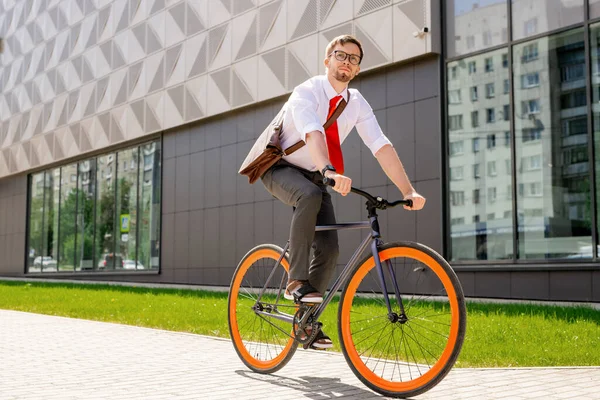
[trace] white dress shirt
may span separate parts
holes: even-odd
[[[301,140],[306,142],[306,134],[315,131],[324,132],[323,126],[326,121],[329,110],[329,103],[331,99],[338,95],[324,74],[310,79],[295,88],[286,105],[281,143],[282,149],[286,149]],[[352,129],[356,127],[358,133],[367,147],[374,154],[385,145],[391,143],[383,133],[369,104],[356,89],[345,89],[341,94],[345,100],[350,93],[350,98],[346,107],[337,120],[340,143],[344,141]],[[284,156],[285,161],[311,171],[317,171],[307,145],[288,156]],[[354,160],[344,159],[345,164]]]

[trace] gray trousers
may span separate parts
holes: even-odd
[[[292,166],[284,161],[279,161],[276,165],[267,171],[262,177],[263,184],[272,195],[286,204],[294,207],[290,232],[290,264],[289,279],[294,280],[308,280],[310,284],[322,293],[326,290],[336,265],[339,252],[337,230],[315,232],[316,225],[335,224],[336,220],[331,196],[322,182],[322,175],[318,172],[312,172]],[[314,251],[314,257],[310,259],[311,247]]]

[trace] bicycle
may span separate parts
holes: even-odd
[[[456,275],[446,260],[429,247],[413,242],[394,242],[385,244],[381,238],[376,210],[383,210],[400,205],[411,205],[410,199],[391,202],[353,187],[351,192],[365,197],[369,221],[320,226],[315,230],[371,229],[370,233],[354,253],[320,304],[298,304],[285,300],[282,294],[285,289],[289,264],[287,252],[289,240],[284,248],[271,244],[259,245],[248,252],[240,262],[233,276],[228,301],[228,318],[230,334],[236,352],[247,367],[258,373],[273,373],[284,367],[294,354],[299,344],[307,348],[323,325],[317,320],[342,286],[337,319],[341,349],[348,364],[356,376],[369,388],[385,396],[404,397],[422,394],[438,384],[452,368],[461,350],[466,330],[466,309],[463,291]],[[361,256],[370,245],[371,252],[359,260]],[[327,184],[334,185],[329,178]]]

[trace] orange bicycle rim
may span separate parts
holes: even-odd
[[[264,361],[256,359],[250,354],[245,346],[238,330],[237,317],[237,300],[241,283],[248,269],[257,261],[264,258],[278,260],[281,254],[271,249],[261,249],[252,253],[244,260],[235,277],[235,279],[231,287],[230,297],[229,312],[232,336],[235,345],[243,359],[251,365],[258,369],[269,369],[274,367],[282,361],[290,350],[295,340],[291,337],[279,355],[271,360]],[[288,271],[290,266],[284,257],[281,262],[282,266]]]
[[[441,265],[430,256],[419,250],[406,247],[395,247],[378,252],[382,262],[395,257],[405,257],[417,260],[428,266],[439,278],[447,292],[450,304],[451,314],[451,324],[448,341],[438,361],[424,374],[418,378],[407,382],[392,382],[384,379],[377,375],[367,367],[360,357],[356,349],[352,338],[350,326],[350,309],[358,286],[368,272],[375,267],[375,261],[372,257],[362,264],[354,275],[347,288],[344,298],[340,323],[344,344],[348,355],[357,371],[366,379],[375,385],[385,390],[396,392],[405,392],[418,389],[432,380],[440,373],[449,360],[457,341],[459,326],[459,305],[454,287],[449,277],[445,272]]]

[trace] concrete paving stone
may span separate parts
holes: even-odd
[[[196,335],[114,324],[0,310],[0,383],[0,400],[104,399],[154,400],[302,398],[321,399],[379,399],[383,397],[367,389],[353,374],[340,353],[327,353],[299,350],[286,367],[272,375],[257,374],[247,369],[237,356],[229,340]],[[600,391],[600,367],[584,368],[454,369],[438,386],[417,398],[427,400],[472,399],[531,399],[535,398],[558,399],[593,399]],[[311,370],[306,372],[305,365],[311,365]]]

